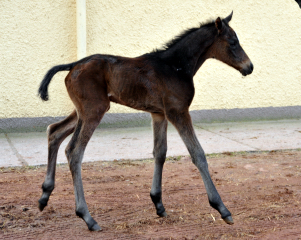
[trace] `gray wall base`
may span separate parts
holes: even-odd
[[[205,123],[220,122],[251,121],[266,120],[293,119],[301,118],[301,106],[291,106],[289,107],[276,107],[258,108],[236,109],[201,110],[194,111],[190,111],[193,122],[197,123],[201,122]],[[0,133],[13,132],[45,131],[48,125],[64,119],[64,117],[43,117],[41,118],[14,118],[0,119]],[[145,126],[150,124],[151,118],[149,113],[106,113],[99,127],[109,128],[118,127],[126,127]]]

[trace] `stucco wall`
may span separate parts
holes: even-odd
[[[55,116],[60,116],[68,114],[72,108],[72,103],[68,98],[63,79],[66,73],[60,73],[56,75],[49,88],[51,99],[48,103],[43,103],[37,96],[37,90],[44,75],[51,66],[76,60],[76,8],[75,1],[71,0],[61,0],[57,1],[41,0],[33,0],[29,1],[17,0],[0,0],[0,51],[1,55],[0,60],[1,71],[0,78],[0,118]]]
[[[294,106],[301,105],[301,68],[300,64],[301,52],[301,11],[295,1],[289,0],[261,1],[257,0],[199,1],[189,1],[171,0],[163,1],[155,0],[149,1],[127,0],[110,1],[87,0],[87,54],[104,53],[134,57],[161,47],[165,43],[186,28],[198,26],[199,22],[219,16],[225,17],[234,9],[234,13],[231,25],[238,34],[241,44],[251,59],[255,68],[253,74],[247,77],[243,78],[239,72],[215,60],[208,60],[201,68],[195,78],[196,95],[190,110],[248,108]],[[66,63],[76,60],[76,8],[75,1],[57,0],[51,2],[44,0],[26,2],[19,0],[12,1],[2,0],[0,4],[0,18],[1,26],[0,39],[1,65],[4,70],[0,76],[0,118],[59,116],[67,115],[72,109],[72,104],[69,100],[65,88],[63,79],[66,73],[58,73],[51,83],[49,91],[50,101],[44,103],[36,97],[37,89],[42,78],[48,69],[55,64]],[[118,105],[112,104],[110,113],[134,112],[134,110]]]

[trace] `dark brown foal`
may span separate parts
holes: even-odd
[[[98,54],[87,57],[77,62],[56,66],[49,70],[43,80],[39,89],[39,95],[44,100],[48,100],[48,86],[53,76],[60,71],[70,71],[65,80],[68,93],[75,106],[75,111],[64,120],[48,127],[48,136],[49,146],[47,174],[42,187],[43,193],[38,205],[41,212],[47,204],[55,183],[55,170],[57,154],[60,145],[65,138],[73,132],[73,136],[66,149],[66,154],[73,180],[76,204],[76,214],[84,220],[90,230],[102,230],[90,214],[84,196],[84,191],[81,176],[81,165],[85,149],[95,129],[99,124],[103,116],[109,108],[111,101],[140,110],[150,112],[152,117],[154,140],[154,148],[153,153],[155,160],[154,175],[150,195],[159,216],[163,217],[167,215],[162,202],[162,192],[161,187],[163,166],[165,161],[167,148],[167,121],[171,122],[176,128],[190,153],[193,162],[199,170],[205,185],[210,205],[220,212],[222,218],[229,224],[233,223],[231,214],[223,203],[213,183],[208,170],[208,166],[204,152],[196,137],[189,113],[189,108],[194,96],[194,90],[193,77],[207,58],[215,58],[238,70],[245,76],[252,73],[253,65],[240,45],[236,34],[229,24],[232,17],[232,12],[228,17],[203,24],[199,27],[188,30],[167,44],[165,48],[134,58]]]

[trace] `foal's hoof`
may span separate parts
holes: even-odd
[[[226,223],[230,225],[234,224],[234,222],[232,218],[232,216],[228,216],[222,219],[226,222]]]
[[[162,213],[158,214],[159,217],[167,217],[168,216],[166,212],[165,211]]]
[[[92,231],[102,231],[102,228],[96,223],[91,227],[89,227],[89,230]]]
[[[43,210],[47,205],[47,201],[44,201],[40,199],[39,201],[38,199],[38,204],[39,202],[38,207],[41,212],[42,210],[43,212]]]

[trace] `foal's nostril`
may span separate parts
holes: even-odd
[[[249,65],[244,65],[246,66],[242,69],[240,71],[243,76],[246,76],[252,73],[254,68],[253,63],[252,65],[251,61]]]
[[[252,63],[251,62],[250,67],[251,72],[253,72],[254,67]]]

